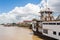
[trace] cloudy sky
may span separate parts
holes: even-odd
[[[39,15],[41,14],[37,13],[40,11],[40,6],[44,5],[42,6],[44,6],[45,3],[43,2],[46,0],[0,0],[0,23],[8,23],[19,22],[25,20],[30,20],[34,18],[39,19]],[[53,10],[55,14],[54,15],[56,18],[56,14],[57,15],[60,13],[60,0],[50,0],[46,1],[48,2],[48,7],[49,7]],[[58,14],[57,14],[57,13],[58,13]]]

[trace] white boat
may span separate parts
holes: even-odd
[[[57,17],[57,19],[54,19],[53,14],[52,16],[53,11],[49,10],[51,9],[47,7],[47,4],[46,7],[41,10],[40,11],[39,13],[41,14],[39,22],[38,20],[36,20],[32,21],[32,29],[34,34],[41,33],[41,34],[52,38],[59,39],[60,40],[60,16]],[[59,17],[59,21],[58,19]]]
[[[52,38],[59,39],[60,39],[60,21],[43,21],[45,22],[39,21],[34,21],[32,24],[32,29],[35,35],[37,33],[41,33],[41,34]],[[37,23],[38,23],[38,24],[37,25]]]

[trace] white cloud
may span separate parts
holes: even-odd
[[[38,16],[39,15],[38,11],[39,13],[40,9],[38,5],[34,5],[34,4],[29,3],[23,7],[16,7],[11,11],[10,11],[7,13],[2,13],[2,15],[0,15],[0,23],[8,23],[17,22],[25,20],[30,20]]]
[[[40,7],[39,6],[41,6],[43,4],[43,6],[46,6],[46,3],[44,2],[44,0],[42,0],[41,3],[36,5],[35,4],[31,4],[31,3],[26,4],[28,4],[22,7],[16,7],[15,8],[7,13],[3,13],[0,15],[0,23],[12,23],[12,22],[19,22],[19,21],[23,21],[23,20],[30,20],[34,18],[37,18],[38,19],[38,17],[40,14],[38,12],[40,11]],[[49,7],[56,12],[57,11],[57,12],[60,12],[60,0],[48,0],[48,3],[49,4],[48,7]],[[44,3],[45,3],[45,4]],[[56,15],[55,16],[56,16]]]
[[[60,12],[60,0],[48,0],[49,7],[50,7],[56,12]]]
[[[48,4],[50,5],[48,5],[54,12],[54,16],[56,19],[59,14],[60,16],[59,12],[60,14],[60,0],[48,0]]]

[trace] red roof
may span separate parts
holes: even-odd
[[[27,20],[23,21],[26,22],[31,22],[33,21]]]

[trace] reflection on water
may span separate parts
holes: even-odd
[[[32,38],[34,40],[44,40],[42,39],[37,36],[33,35]]]
[[[0,40],[42,40],[42,38],[40,38],[37,36],[33,35],[33,32],[30,30],[26,28],[16,27],[17,26],[13,27],[12,26],[10,27],[5,27],[1,25],[0,28]]]

